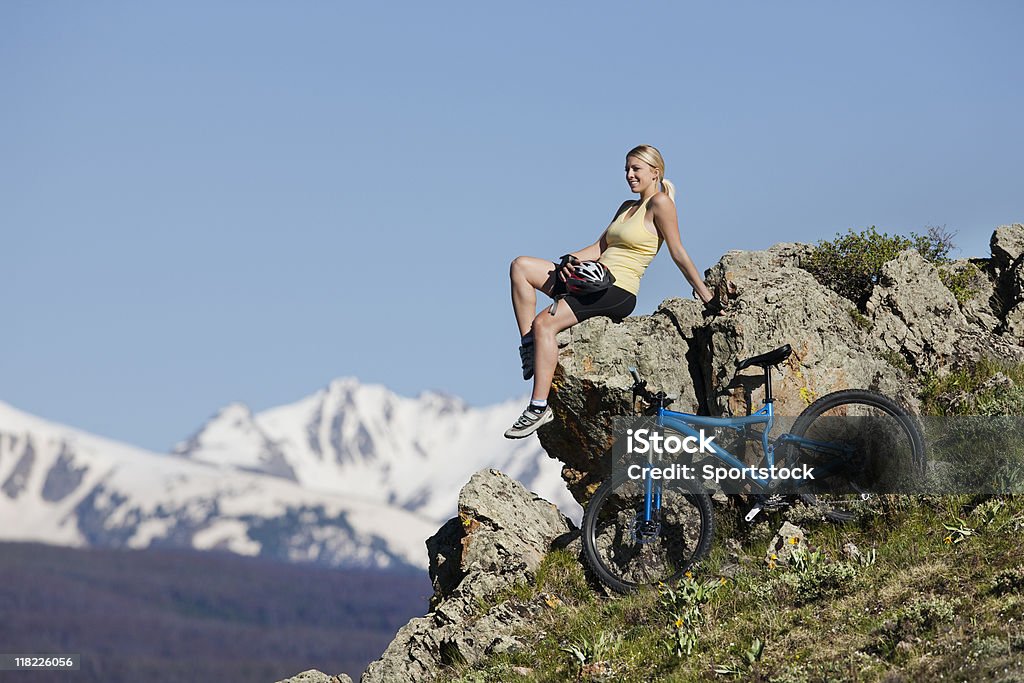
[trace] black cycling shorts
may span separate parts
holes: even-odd
[[[580,295],[567,294],[564,298],[564,303],[570,307],[579,322],[597,316],[607,316],[615,322],[619,322],[631,314],[635,307],[637,302],[635,295],[617,286],[613,285],[606,289],[592,294]],[[564,282],[557,280],[553,294],[557,296],[566,291]]]

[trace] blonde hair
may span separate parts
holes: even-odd
[[[661,154],[657,148],[649,145],[638,145],[628,152],[626,157],[634,156],[654,168],[658,169],[660,182],[664,190],[671,200],[674,202],[676,192],[674,184],[669,181],[665,176],[665,163]]]

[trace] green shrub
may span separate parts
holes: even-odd
[[[1014,567],[1000,571],[993,579],[992,592],[996,594],[1001,594],[1015,592],[1024,592],[1024,563]]]
[[[900,641],[910,642],[935,631],[941,625],[953,621],[960,603],[958,599],[951,599],[939,596],[914,598],[910,603],[889,612],[888,617],[875,632],[876,644],[868,650],[892,660],[897,654]]]
[[[792,554],[789,569],[779,574],[775,583],[777,588],[788,587],[788,591],[784,590],[783,599],[787,598],[786,593],[798,605],[809,603],[825,598],[837,597],[846,593],[851,589],[857,576],[857,569],[853,564],[844,561],[840,562],[833,561],[821,548],[798,548]]]
[[[861,306],[866,302],[874,286],[880,279],[882,266],[906,249],[916,249],[926,260],[937,265],[949,262],[949,254],[953,247],[952,235],[941,228],[929,227],[926,236],[913,233],[908,237],[878,232],[874,225],[858,233],[851,230],[831,241],[819,241],[810,255],[800,266],[813,274],[820,283]]]
[[[852,321],[856,327],[862,330],[869,331],[873,324],[872,321],[867,317],[861,313],[855,308],[850,308],[848,312]]]
[[[964,268],[957,270],[939,267],[938,271],[939,277],[943,284],[952,292],[958,303],[964,304],[976,295],[980,290],[977,284],[977,280],[981,276],[981,272],[974,264],[968,263]]]
[[[905,375],[912,375],[913,369],[906,359],[898,351],[887,349],[878,354],[878,357]]]

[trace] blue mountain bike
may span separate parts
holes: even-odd
[[[696,437],[705,429],[734,434],[741,449],[749,443],[759,444],[760,462],[748,463],[717,443],[705,460],[732,468],[771,467],[798,463],[811,464],[818,474],[814,489],[798,490],[777,478],[754,476],[745,482],[746,494],[754,503],[744,518],[750,523],[762,510],[783,507],[798,500],[810,504],[824,503],[827,518],[840,521],[852,518],[845,506],[879,490],[878,483],[883,477],[905,483],[925,474],[925,445],[918,419],[889,397],[869,390],[840,390],[818,399],[799,415],[788,432],[769,438],[776,419],[771,388],[771,369],[788,358],[792,349],[787,345],[739,362],[737,371],[756,365],[764,370],[765,404],[756,412],[740,417],[707,417],[667,410],[672,400],[662,392],[652,393],[633,368],[633,395],[642,398],[654,413],[657,427],[680,435]],[[599,580],[614,591],[626,593],[640,586],[677,580],[708,554],[715,529],[710,491],[697,479],[638,479],[627,476],[626,467],[613,467],[613,476],[600,486],[586,506],[582,531],[585,559]]]

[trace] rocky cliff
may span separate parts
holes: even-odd
[[[833,292],[800,267],[812,247],[785,243],[760,252],[728,252],[706,275],[723,312],[709,317],[698,302],[669,298],[652,315],[630,318],[617,325],[602,317],[586,321],[559,336],[560,359],[552,394],[556,420],[538,433],[549,455],[564,463],[563,475],[574,496],[582,502],[607,474],[604,456],[612,441],[612,418],[632,414],[629,367],[637,367],[652,389],[678,397],[673,407],[713,415],[739,415],[759,406],[764,394],[760,369],[735,372],[737,361],[789,343],[794,351],[776,376],[773,389],[778,414],[795,416],[817,397],[846,388],[872,388],[915,407],[923,373],[941,373],[985,356],[1024,361],[1024,224],[997,228],[992,238],[990,258],[958,260],[946,267],[952,272],[970,271],[972,280],[960,302],[943,283],[936,268],[912,250],[887,263],[863,308]],[[476,661],[487,655],[517,647],[516,630],[545,607],[543,599],[526,602],[508,599],[517,583],[531,580],[548,548],[573,538],[571,525],[549,504],[494,470],[477,473],[460,493],[460,516],[447,522],[427,543],[435,592],[431,613],[404,626],[381,658],[364,673],[362,681],[431,681],[446,664]]]
[[[612,442],[612,418],[632,413],[629,368],[635,366],[653,389],[678,397],[672,408],[711,415],[737,415],[759,407],[764,396],[763,379],[758,367],[735,373],[736,362],[787,343],[794,352],[773,379],[776,414],[795,417],[813,400],[832,391],[850,388],[872,388],[915,408],[923,372],[943,372],[986,355],[1008,359],[1024,359],[1024,224],[999,227],[991,238],[992,257],[982,259],[962,259],[947,266],[952,273],[970,268],[974,275],[963,303],[943,283],[936,268],[914,251],[905,251],[886,265],[863,309],[820,283],[800,265],[812,251],[809,245],[780,244],[762,252],[729,251],[705,276],[724,312],[708,317],[697,300],[667,299],[652,315],[633,317],[617,325],[605,318],[590,319],[559,336],[561,351],[552,394],[556,420],[538,433],[548,454],[564,463],[563,476],[574,496],[583,502],[608,473],[605,455]]]

